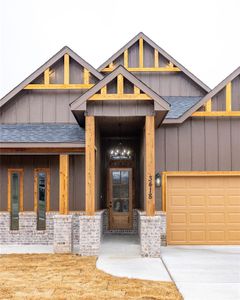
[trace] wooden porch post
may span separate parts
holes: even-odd
[[[59,210],[60,214],[68,214],[69,208],[69,155],[67,154],[61,154],[59,158]]]
[[[155,214],[155,117],[153,116],[146,116],[145,123],[145,198],[146,212],[147,216],[154,216]]]
[[[94,215],[95,211],[95,120],[94,116],[86,116],[85,119],[85,142],[86,146],[85,161],[85,180],[86,184],[85,189],[85,210],[87,215]]]

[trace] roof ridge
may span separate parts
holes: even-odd
[[[140,32],[127,43],[116,52],[108,59],[101,65],[97,68],[98,71],[102,71],[102,69],[108,65],[111,61],[116,59],[118,57],[123,54],[124,50],[128,49],[130,47],[141,37],[151,46],[159,51],[159,53],[171,61],[178,67],[188,76],[204,90],[208,93],[211,89],[202,81],[187,69],[176,60],[163,49],[142,32]]]

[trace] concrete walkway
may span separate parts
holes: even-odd
[[[240,299],[240,246],[234,246],[181,246],[176,247],[170,246],[168,247],[162,247],[162,258],[166,265],[180,292],[183,296],[185,300],[235,300]]]
[[[97,268],[107,273],[115,276],[148,280],[165,281],[171,281],[170,277],[163,264],[161,259],[157,258],[142,258],[140,255],[140,247],[138,237],[133,235],[109,235],[105,235],[101,246],[100,255],[97,261]]]

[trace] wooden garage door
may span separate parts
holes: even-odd
[[[230,244],[240,244],[240,177],[224,176],[182,176],[178,177],[167,177],[167,243],[173,245],[185,245],[204,244],[208,245],[221,244],[225,245]]]

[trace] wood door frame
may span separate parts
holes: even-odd
[[[109,167],[108,170],[107,190],[107,205],[109,212],[109,216],[108,225],[110,230],[118,230],[116,229],[122,230],[126,229],[127,230],[131,230],[133,227],[133,168],[121,167],[112,167],[114,168]],[[129,219],[129,227],[125,228],[114,228],[112,225],[112,207],[110,207],[110,202],[112,198],[112,179],[111,172],[115,170],[124,171],[128,171],[130,172],[129,181],[129,213],[128,211]],[[124,213],[120,213],[118,214],[122,214]]]

